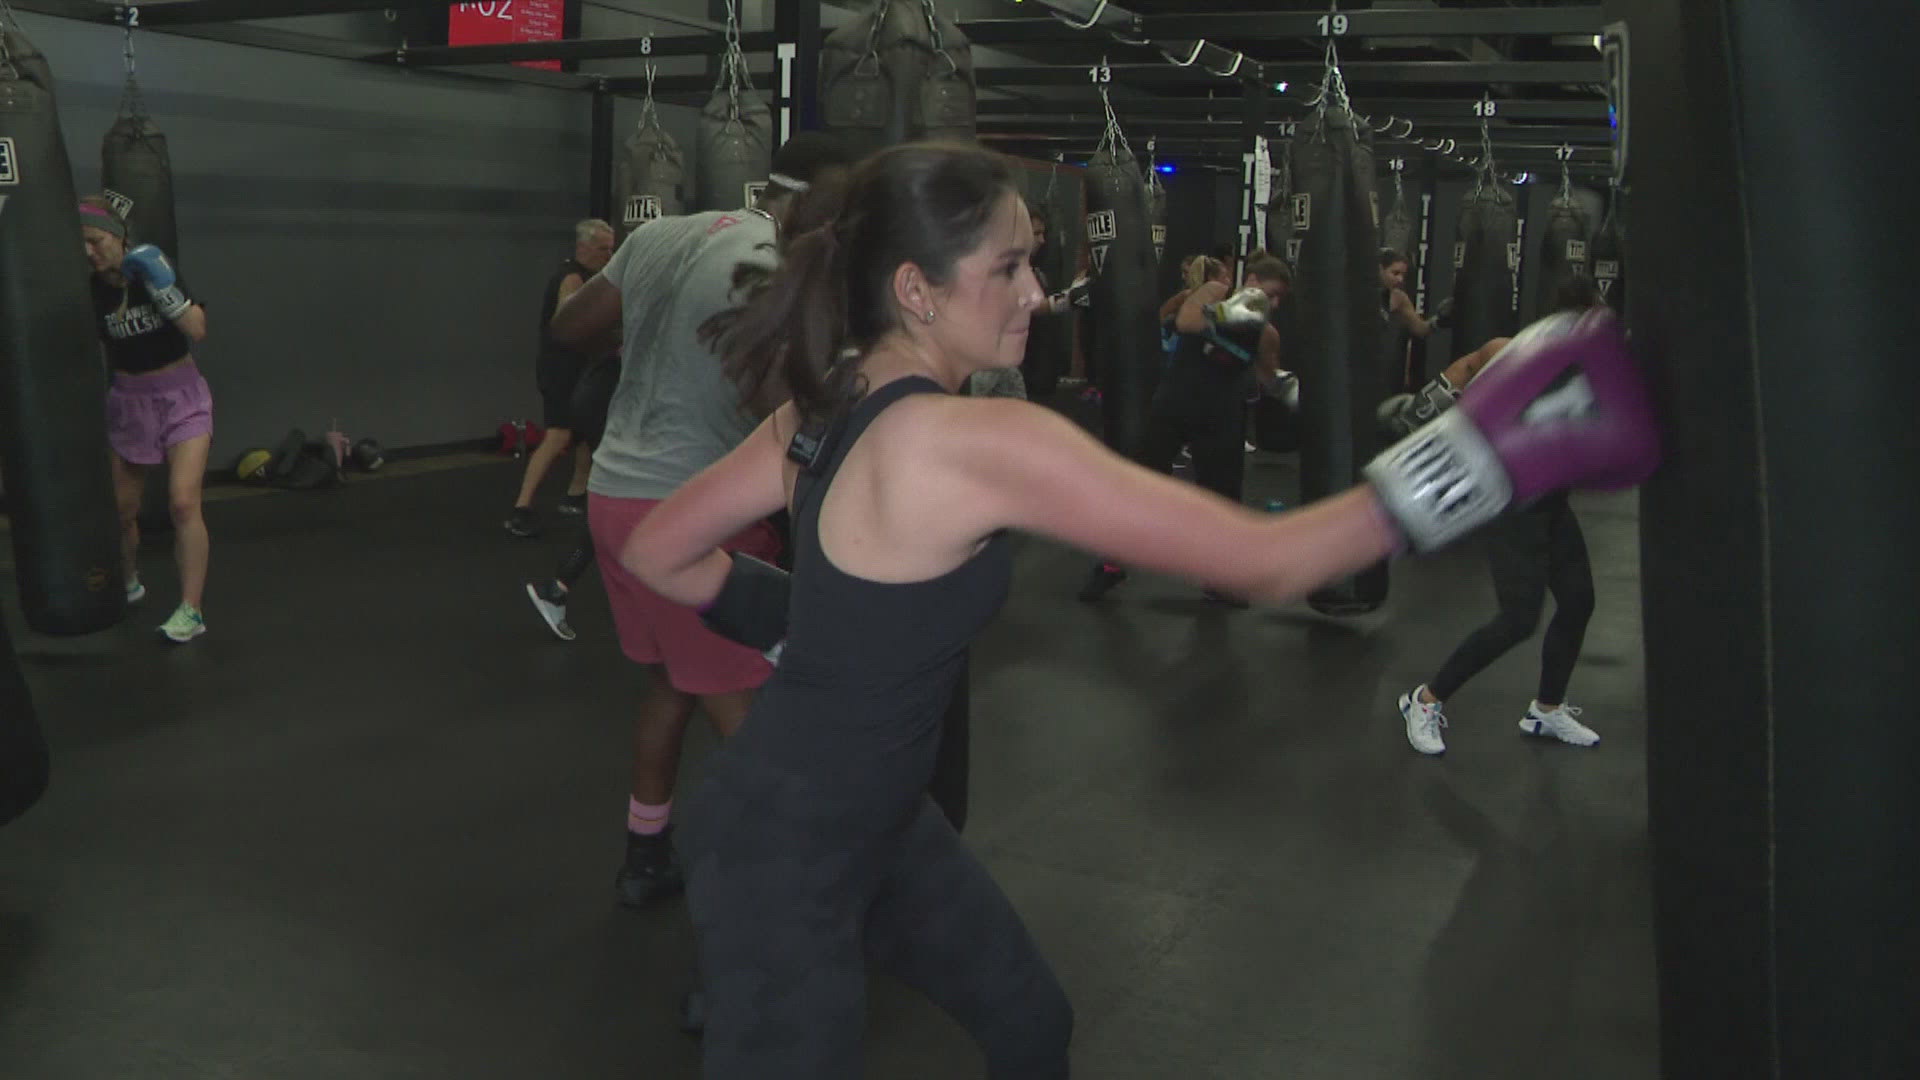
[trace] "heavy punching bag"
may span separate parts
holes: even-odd
[[[1290,267],[1297,267],[1299,247],[1295,237],[1293,196],[1292,141],[1276,141],[1271,178],[1272,193],[1266,208],[1265,242],[1267,251],[1284,259]]]
[[[901,142],[922,140],[971,141],[975,135],[976,93],[970,42],[956,24],[938,14],[931,0],[879,0],[871,9],[847,22],[823,40],[820,63],[819,98],[821,124],[864,155]]]
[[[125,602],[118,522],[106,443],[105,377],[88,288],[72,174],[51,96],[5,58],[20,37],[17,30],[7,36],[7,54],[0,54],[0,459],[3,463],[17,579],[27,625],[44,634],[82,634],[108,628],[122,617]]]
[[[1627,311],[1626,258],[1624,230],[1618,211],[1619,194],[1617,188],[1610,192],[1605,215],[1595,234],[1589,251],[1593,277],[1602,296],[1615,311],[1624,315]]]
[[[1163,286],[1157,275],[1165,269],[1165,255],[1167,239],[1167,192],[1163,183],[1160,179],[1155,154],[1155,140],[1149,139],[1148,147],[1149,157],[1144,179],[1146,191],[1151,240],[1156,268],[1156,283]]]
[[[51,100],[54,96],[55,89],[49,66],[44,56],[28,38],[8,21],[10,14],[4,10],[4,5],[0,3],[0,64],[10,63],[19,77],[43,90]]]
[[[1045,242],[1034,264],[1046,291],[1051,294],[1069,286],[1074,276],[1073,252],[1069,247],[1067,221],[1078,219],[1078,210],[1059,199],[1059,192],[1065,187],[1058,162],[1041,178],[1037,173],[1026,172],[1026,195],[1031,210],[1044,216],[1046,224]],[[1038,315],[1031,320],[1022,371],[1031,401],[1050,401],[1070,358],[1073,323],[1078,313],[1071,311],[1063,315]]]
[[[1514,296],[1518,260],[1517,243],[1518,219],[1514,196],[1484,171],[1474,186],[1463,198],[1454,247],[1454,352],[1463,355],[1500,336],[1510,336],[1517,329]]]
[[[1592,237],[1591,221],[1563,175],[1561,190],[1550,203],[1542,236],[1541,259],[1533,309],[1528,315],[1529,323],[1550,314],[1557,308],[1556,298],[1561,288],[1575,276],[1591,276],[1589,249]]]
[[[119,116],[102,140],[102,182],[106,195],[125,219],[134,242],[158,245],[177,269],[182,263],[175,213],[174,189],[167,139],[140,105],[137,89],[130,78]]]
[[[1415,292],[1415,276],[1418,271],[1418,253],[1415,249],[1416,239],[1416,216],[1406,200],[1400,167],[1402,163],[1396,158],[1392,168],[1393,190],[1391,202],[1380,223],[1380,243],[1383,248],[1391,249],[1408,259],[1409,265],[1405,289],[1411,298]]]
[[[1157,326],[1156,269],[1147,194],[1137,162],[1111,118],[1109,131],[1089,163],[1086,178],[1086,225],[1094,276],[1091,290],[1089,323],[1098,328],[1088,366],[1099,370],[1105,440],[1112,450],[1137,458],[1161,358]]]
[[[641,116],[633,132],[624,143],[615,165],[614,187],[617,237],[622,239],[636,227],[663,216],[676,216],[686,213],[684,186],[685,180],[684,156],[677,143],[661,124],[650,88],[642,103]]]
[[[752,90],[744,57],[737,42],[738,24],[730,9],[728,50],[722,59],[719,83],[699,115],[698,193],[697,208],[703,210],[731,210],[754,205],[767,177],[771,159],[771,113],[764,98]]]
[[[38,723],[30,693],[14,652],[4,613],[0,611],[0,826],[4,826],[30,808],[46,790],[49,772],[48,749]]]
[[[1371,141],[1346,107],[1328,107],[1302,123],[1293,148],[1295,230],[1301,242],[1294,291],[1300,387],[1301,500],[1307,503],[1346,490],[1360,480],[1362,467],[1378,449],[1373,410],[1388,393],[1381,363],[1383,322],[1379,299],[1377,202]],[[1309,603],[1321,613],[1344,616],[1368,613],[1385,602],[1389,581],[1385,562],[1310,594]]]

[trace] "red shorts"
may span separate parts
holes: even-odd
[[[681,692],[699,695],[737,692],[759,688],[773,669],[759,651],[728,641],[707,629],[694,609],[665,598],[639,581],[620,564],[619,555],[631,533],[660,500],[618,498],[589,494],[588,519],[602,581],[608,596],[623,653],[636,663],[664,665],[670,685]],[[782,550],[778,535],[770,525],[761,521],[721,546],[773,562]]]

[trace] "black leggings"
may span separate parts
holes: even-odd
[[[45,792],[49,776],[48,749],[37,721],[24,677],[20,671],[4,621],[4,613],[0,613],[0,825],[4,825],[29,809]]]
[[[595,553],[590,526],[583,524],[578,531],[574,545],[563,558],[556,571],[555,578],[570,589],[594,562]]]
[[[1594,586],[1583,533],[1564,495],[1557,495],[1494,522],[1485,536],[1499,610],[1492,620],[1471,634],[1446,661],[1427,687],[1436,698],[1445,701],[1476,674],[1532,635],[1540,621],[1546,592],[1552,591],[1556,611],[1544,635],[1538,702],[1561,704],[1594,607]]]
[[[1195,483],[1238,503],[1242,497],[1245,459],[1244,447],[1246,407],[1241,385],[1210,373],[1198,374],[1177,369],[1167,371],[1153,397],[1137,463],[1158,472],[1170,472],[1175,456],[1183,445],[1191,450]]]

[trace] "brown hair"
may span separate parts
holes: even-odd
[[[962,144],[916,143],[889,148],[861,162],[841,189],[813,191],[791,221],[781,267],[755,288],[744,306],[710,322],[705,330],[727,373],[749,398],[759,395],[773,378],[782,382],[804,421],[834,415],[859,394],[854,365],[839,362],[846,354],[862,352],[899,325],[891,288],[895,270],[905,262],[915,263],[935,288],[947,284],[957,261],[977,246],[995,207],[1006,194],[1017,190],[1014,169],[1003,156]]]
[[[1292,281],[1292,273],[1285,261],[1263,252],[1256,252],[1249,260],[1245,271],[1247,276],[1260,278],[1264,280],[1277,280],[1290,285]]]

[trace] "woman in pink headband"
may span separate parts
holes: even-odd
[[[159,630],[169,640],[182,644],[206,632],[202,606],[209,556],[209,539],[201,510],[202,488],[212,433],[212,396],[191,355],[192,344],[206,337],[204,307],[189,298],[183,281],[160,248],[146,244],[131,246],[125,219],[106,196],[87,196],[79,204],[85,253],[93,269],[91,291],[112,376],[107,405],[114,480],[122,530],[128,602],[138,602],[146,591],[137,574],[138,518],[148,469],[164,463],[168,469],[170,510],[176,534],[175,558],[181,581],[182,601]]]

